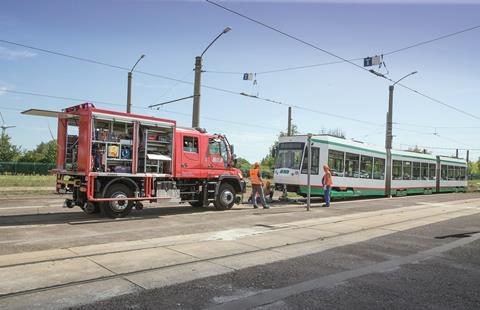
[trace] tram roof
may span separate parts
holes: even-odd
[[[315,142],[347,148],[353,149],[354,150],[380,154],[385,155],[386,153],[385,148],[358,141],[341,138],[325,134],[313,135],[311,139]],[[392,150],[392,155],[407,158],[413,158],[434,161],[436,161],[436,155],[420,153],[402,150]],[[296,136],[281,137],[281,142],[303,142],[307,140],[307,135],[294,135]],[[440,156],[440,160],[444,162],[461,164],[465,164],[465,159],[453,158],[445,156]]]

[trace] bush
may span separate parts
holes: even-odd
[[[26,175],[47,175],[51,173],[48,171],[55,168],[55,163],[24,162],[0,162],[0,174]]]

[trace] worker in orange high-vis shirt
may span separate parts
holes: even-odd
[[[256,197],[258,192],[259,196],[264,209],[269,209],[269,207],[266,202],[265,200],[263,188],[263,181],[261,178],[260,164],[257,161],[254,165],[254,167],[250,169],[250,180],[252,187],[252,199],[254,206],[254,208],[258,208]]]
[[[324,198],[325,204],[322,206],[326,207],[330,207],[330,201],[331,189],[333,185],[333,181],[329,166],[328,165],[324,165],[323,167],[324,171],[324,175],[322,179],[322,183],[324,192]]]

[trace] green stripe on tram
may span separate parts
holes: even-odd
[[[465,166],[466,163],[465,162],[461,162],[455,161],[445,160],[441,159],[440,162],[443,163],[452,163]]]
[[[312,138],[312,141],[315,142],[326,144],[329,144],[344,147],[357,150],[367,151],[373,153],[384,155],[387,153],[383,152],[360,147],[354,146],[352,146],[336,142],[329,141]]]
[[[466,191],[466,188],[464,187],[458,187],[460,188],[454,187],[443,187],[445,188],[440,188],[440,192],[462,192]]]
[[[377,154],[386,155],[386,153],[381,151],[373,150],[371,149],[354,146],[349,145],[336,142],[329,141],[312,138],[312,141],[324,144],[330,145],[334,145],[351,149],[364,151]],[[397,154],[393,153],[396,151],[393,151],[391,156],[420,159],[424,160],[428,160],[436,163],[436,159],[420,157],[411,155],[407,155]],[[454,162],[457,163],[458,165],[458,162]]]
[[[344,197],[367,196],[385,196],[385,189],[361,189],[357,190],[340,191],[332,190],[330,195],[333,197]],[[392,194],[395,196],[404,196],[410,194],[431,194],[436,192],[436,188],[434,187],[430,189],[420,188],[408,188],[405,190],[400,190],[392,189]],[[444,187],[440,188],[440,192],[465,192],[465,187]],[[311,196],[323,196],[324,192],[323,188],[319,187],[311,187]],[[300,186],[299,191],[300,194],[308,194],[307,186]]]
[[[340,191],[332,190],[331,192],[331,196],[334,197],[342,197],[365,196],[371,196],[384,195],[385,191],[382,189],[361,189],[363,190],[359,190],[351,191],[352,190],[344,191]],[[316,187],[312,187],[311,190],[311,195],[318,196],[323,196],[324,192],[323,188]],[[301,194],[307,194],[307,186],[301,186],[299,190]]]

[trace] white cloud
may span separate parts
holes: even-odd
[[[14,50],[4,47],[0,46],[0,59],[7,60],[12,60],[24,58],[29,58],[34,57],[38,54],[25,50]]]

